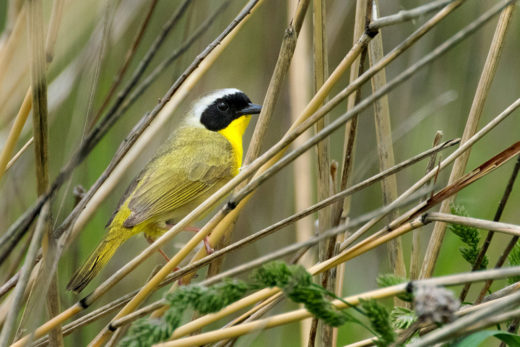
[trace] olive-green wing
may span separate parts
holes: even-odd
[[[227,140],[222,141],[222,136],[211,139],[207,138],[188,140],[192,143],[181,142],[173,144],[168,151],[164,151],[150,162],[140,175],[135,191],[131,194],[128,206],[131,211],[131,215],[124,223],[124,227],[131,227],[149,219],[170,213],[175,210],[196,199],[219,184],[230,179],[232,170],[232,157],[231,148]]]

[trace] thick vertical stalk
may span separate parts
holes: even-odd
[[[375,125],[380,171],[384,170],[393,166],[395,162],[392,141],[392,136],[388,96],[386,95],[374,102],[374,109]],[[402,249],[401,239],[396,239],[388,243],[389,265],[396,275],[405,279],[406,271]],[[384,205],[387,205],[396,199],[398,195],[397,190],[397,183],[395,174],[386,178],[381,182]],[[370,65],[373,66],[384,56],[383,51],[382,34],[380,33],[368,44],[368,54]],[[372,91],[375,92],[386,84],[386,74],[385,69],[383,69],[371,78]],[[378,17],[378,10],[379,4],[377,0],[374,0],[372,8],[374,19]],[[398,216],[398,211],[393,211],[386,220],[390,221],[394,219]]]
[[[300,31],[297,44],[289,70],[288,77],[288,88],[290,108],[291,122],[294,123],[298,116],[310,100],[311,71],[307,67],[312,65],[309,58],[310,46],[310,38],[309,27],[305,24]],[[312,160],[311,153],[305,153],[298,160],[294,162],[293,173],[294,201],[294,210],[299,211],[312,204]],[[296,234],[296,242],[302,242],[313,237],[314,223],[311,215],[296,222],[295,226]],[[300,322],[300,345],[304,347],[307,343],[310,320],[304,320]],[[300,258],[299,263],[306,267],[312,266],[315,262],[315,258],[313,253],[308,251]],[[294,147],[298,147],[311,137],[307,131],[294,141]],[[295,11],[298,4],[298,0],[288,1],[288,15],[292,15]]]
[[[412,232],[412,247],[411,252],[410,261],[409,280],[415,280],[418,278],[420,269],[421,239],[421,229],[417,229]],[[430,172],[434,167],[436,163],[437,157],[437,153],[433,153],[427,165],[426,169],[426,173]],[[442,140],[443,134],[441,131],[437,131],[433,143],[433,147],[437,146],[440,142]]]
[[[314,90],[318,91],[325,81],[328,75],[328,66],[326,32],[326,2],[321,0],[313,0],[313,54],[314,76]],[[329,150],[329,139],[327,138],[317,144],[316,148],[317,156],[317,171],[318,175],[317,188],[317,196],[318,200],[322,200],[331,195],[330,165]],[[319,323],[319,329],[317,330],[318,321],[313,319],[308,345],[310,346],[314,345],[313,336],[317,332],[321,341],[322,345],[328,346],[332,337],[332,329]],[[319,232],[322,233],[329,229],[332,224],[331,216],[332,208],[323,208],[318,213],[318,224]],[[320,243],[318,248],[319,260],[322,261],[330,257],[328,250],[331,243],[334,249],[335,237]],[[315,130],[317,132],[321,131],[326,125],[326,116],[316,123]],[[323,285],[327,286],[328,276],[324,274],[321,280]]]
[[[358,116],[354,115],[345,125],[343,157],[339,182],[339,190],[342,191],[346,189],[350,182],[351,175],[354,162],[354,157],[356,146],[356,138],[357,132]],[[353,34],[353,43],[354,45],[365,32],[367,24],[367,18],[368,0],[357,0],[356,5],[355,20]],[[343,224],[347,222],[350,209],[351,196],[347,196],[345,199],[334,206],[333,215],[333,225]],[[364,67],[367,49],[365,48],[359,57],[355,59],[351,67],[350,72],[349,83],[353,83],[364,71]],[[344,262],[336,268],[336,281],[334,291],[338,296],[342,296],[344,277],[346,266]],[[350,110],[359,102],[361,94],[359,90],[355,90],[347,99],[347,111]],[[344,241],[345,234],[337,235],[334,255],[338,254],[341,243]],[[337,345],[338,328],[333,328],[332,343],[333,347]]]

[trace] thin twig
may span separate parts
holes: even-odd
[[[14,164],[22,155],[29,147],[34,141],[34,137],[31,137],[20,149],[11,159],[8,163],[5,169],[6,171],[10,169]]]
[[[13,125],[10,130],[5,144],[0,155],[0,180],[2,177],[6,170],[8,163],[28,116],[30,111],[32,107],[32,94],[31,89],[28,89],[24,98],[21,106],[15,118]]]
[[[452,0],[436,0],[412,9],[408,10],[402,10],[395,14],[375,19],[372,20],[369,24],[369,28],[374,30],[378,30],[383,27],[392,25],[415,19],[421,17],[430,12],[432,12],[454,1]]]
[[[492,230],[498,232],[502,232],[513,235],[520,236],[520,226],[512,224],[498,222],[475,218],[469,217],[460,216],[438,212],[431,212],[425,216],[426,221],[441,221],[447,223],[464,225],[473,227],[478,228]]]

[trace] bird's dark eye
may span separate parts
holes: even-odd
[[[217,105],[218,110],[224,112],[228,110],[229,109],[229,105],[225,102],[219,102]]]

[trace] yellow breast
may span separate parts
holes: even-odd
[[[242,141],[243,135],[250,121],[251,116],[247,115],[238,118],[231,122],[226,128],[219,131],[218,132],[224,136],[228,140],[231,145],[233,149],[234,154],[234,158],[236,165],[236,172],[233,172],[233,175],[237,175],[242,164],[243,150],[243,145]]]

